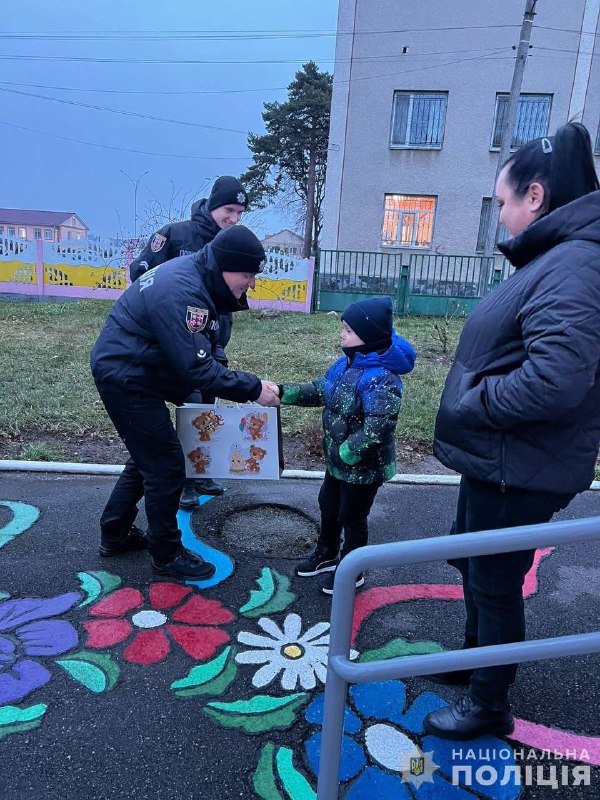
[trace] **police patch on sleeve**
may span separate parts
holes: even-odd
[[[157,233],[152,238],[150,247],[152,252],[156,253],[160,251],[163,247],[167,240],[165,236],[161,234]]]
[[[206,327],[209,317],[209,313],[207,309],[188,306],[186,313],[186,328],[192,333],[201,332]]]

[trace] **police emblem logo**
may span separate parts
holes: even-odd
[[[201,332],[206,326],[209,317],[209,313],[207,309],[188,306],[186,314],[186,326],[191,333]]]
[[[415,776],[419,776],[423,774],[425,767],[425,759],[422,757],[410,757],[410,773]]]
[[[166,237],[162,234],[156,233],[153,237],[151,241],[151,245],[150,245],[152,252],[156,253],[160,251],[163,247],[166,241]]]
[[[239,204],[244,205],[245,205],[246,201],[246,196],[243,192],[239,192],[237,195],[237,200]]]

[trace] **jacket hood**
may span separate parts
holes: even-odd
[[[398,375],[407,374],[413,370],[416,357],[415,351],[410,343],[406,340],[399,336],[393,330],[392,337],[392,344],[387,350],[381,353],[373,352],[366,354],[358,353],[354,359],[353,366],[363,368],[382,367]]]
[[[213,218],[208,208],[208,200],[204,198],[192,204],[191,211],[191,220],[199,226],[202,232],[203,239],[210,242],[221,230]]]
[[[219,314],[225,314],[249,309],[246,293],[244,293],[239,300],[233,295],[223,278],[222,273],[215,260],[211,248],[207,245],[191,257],[202,278],[203,282],[212,298],[216,309]]]
[[[535,258],[562,243],[568,241],[590,241],[600,244],[600,191],[596,191],[583,196],[539,219],[515,237],[498,245],[499,249],[515,267],[520,268],[531,262]]]

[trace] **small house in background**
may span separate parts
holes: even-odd
[[[38,240],[49,242],[55,242],[69,240],[82,240],[87,238],[89,227],[73,212],[58,212],[0,208],[0,236],[7,236],[29,241]]]
[[[267,234],[262,240],[262,244],[265,250],[278,251],[291,255],[302,255],[304,242],[303,237],[288,229],[285,229],[273,234]]]

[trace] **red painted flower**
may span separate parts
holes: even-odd
[[[83,624],[89,636],[86,646],[93,648],[106,648],[120,643],[133,636],[122,654],[126,661],[146,665],[156,663],[165,659],[171,648],[171,637],[189,655],[200,661],[210,659],[219,647],[230,639],[229,634],[218,626],[231,622],[235,617],[220,602],[207,599],[198,594],[194,594],[191,588],[172,583],[160,582],[149,586],[148,603],[140,591],[130,588],[119,589],[90,608],[91,615],[104,618],[89,621]]]

